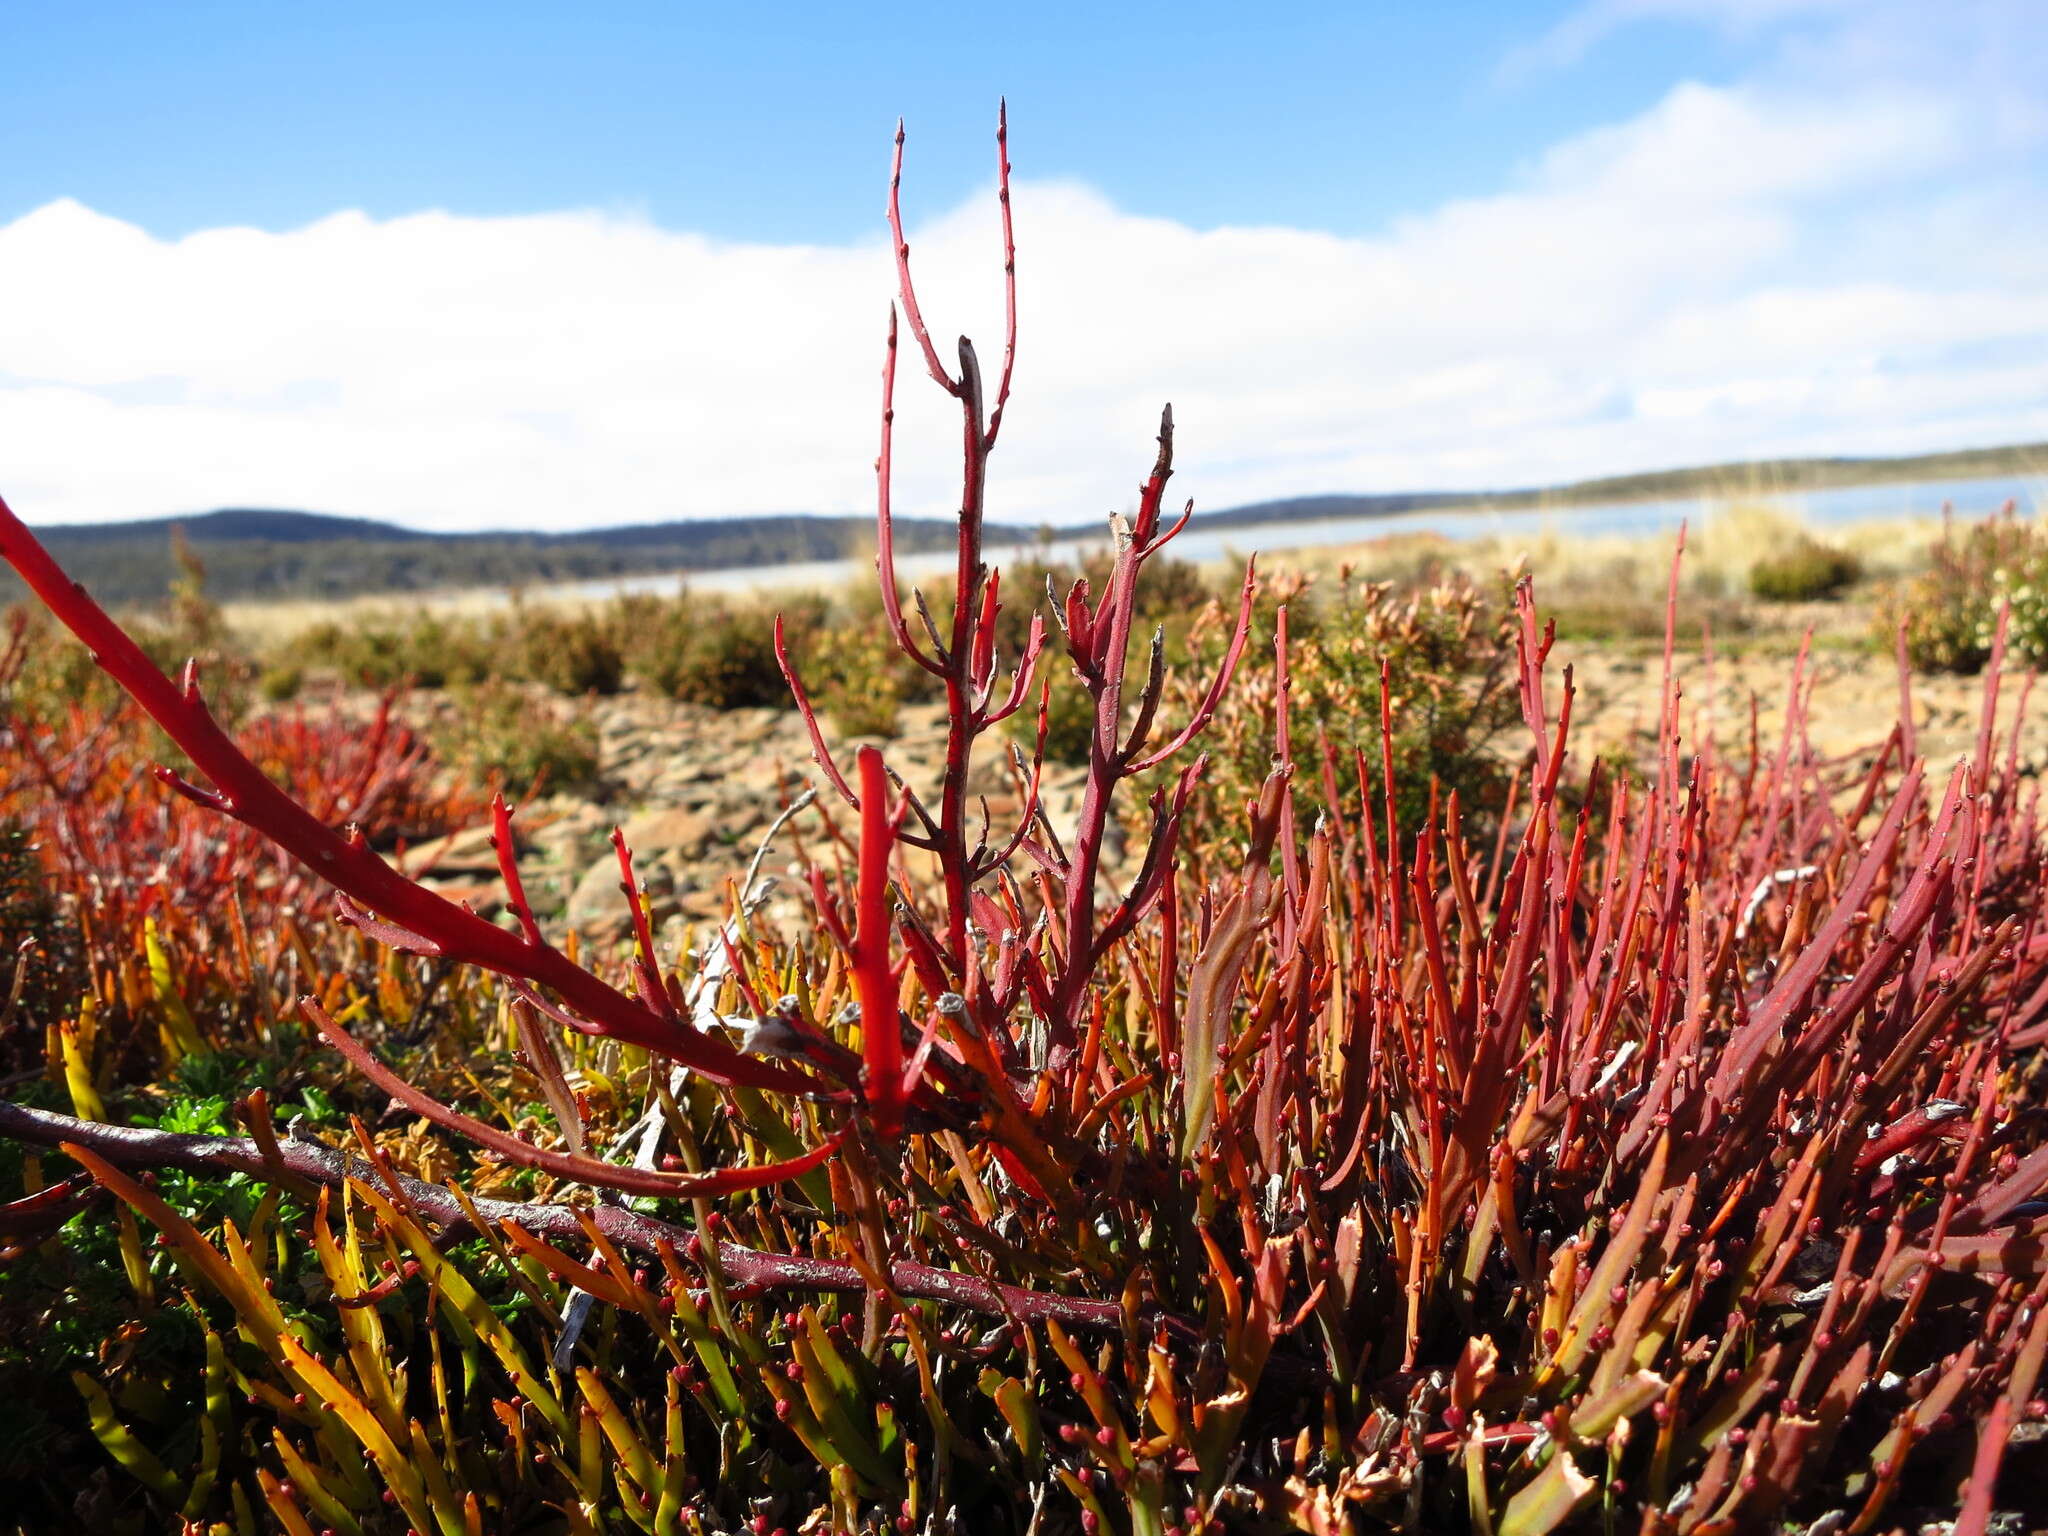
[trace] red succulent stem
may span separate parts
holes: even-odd
[[[1069,656],[1096,705],[1087,772],[1065,868],[1061,912],[1063,966],[1054,989],[1047,1041],[1057,1060],[1073,1052],[1080,1011],[1107,943],[1097,929],[1097,881],[1115,793],[1119,784],[1170,759],[1188,746],[1210,721],[1239,663],[1248,639],[1256,589],[1255,564],[1248,564],[1235,625],[1222,662],[1192,717],[1166,744],[1146,754],[1143,750],[1164,683],[1157,652],[1130,730],[1126,737],[1124,691],[1139,576],[1146,561],[1186,524],[1187,513],[1162,537],[1157,529],[1165,487],[1172,474],[1173,421],[1170,405],[1162,413],[1155,466],[1141,490],[1135,523],[1115,523],[1116,551],[1107,590],[1091,610],[1080,582],[1068,594],[1065,629]],[[1192,783],[1185,775],[1169,802],[1160,801],[1147,861],[1169,850]],[[1133,897],[1156,898],[1157,883],[1142,877]],[[1124,929],[1137,914],[1128,899],[1117,918]]]
[[[864,1090],[877,1131],[886,1138],[899,1134],[906,1097],[896,978],[891,959],[890,865],[902,811],[891,811],[888,784],[880,752],[872,747],[862,747],[856,757],[861,796],[861,823],[856,900],[856,924],[849,944],[855,990],[860,1007]]]
[[[502,794],[494,794],[492,801],[493,829],[491,842],[507,892],[507,905],[518,921],[529,945],[538,946],[544,943],[543,935],[526,895],[518,864],[510,810]]]
[[[1005,298],[1005,342],[1003,368],[984,439],[984,450],[993,450],[1009,397],[1014,370],[1017,340],[1016,259],[1010,180],[1011,168],[1007,152],[1007,99],[1000,101],[997,137],[998,159],[998,189],[1004,250]]]
[[[904,236],[900,192],[906,134],[903,122],[899,118],[895,138],[887,210],[887,218],[892,238],[892,247],[906,316],[932,378],[950,394],[959,395],[962,386],[949,376],[940,361],[917,302],[910,267],[910,248]]]
[[[787,652],[783,617],[777,614],[773,626],[773,649],[780,670],[810,740],[813,759],[832,785],[849,805],[858,808],[859,799],[847,782],[827,746],[815,709]],[[885,581],[884,591],[891,590]]]
[[[967,793],[973,745],[985,727],[972,674],[975,631],[985,570],[981,557],[987,450],[984,436],[981,376],[973,348],[964,336],[959,343],[962,376],[955,394],[961,403],[963,470],[952,628],[946,663],[947,746],[939,804],[939,855],[946,896],[949,948],[965,975],[970,973],[968,939],[970,872],[968,866]]]
[[[945,667],[925,653],[912,636],[902,611],[894,554],[892,497],[893,467],[894,388],[899,345],[896,307],[891,305],[884,361],[880,437],[876,466],[877,492],[877,576],[884,613],[895,645],[923,669],[937,676],[944,676]],[[905,277],[905,292],[910,293]]]
[[[414,1113],[459,1134],[506,1161],[539,1169],[580,1183],[642,1195],[705,1196],[742,1191],[794,1178],[822,1164],[839,1145],[844,1133],[836,1133],[812,1151],[783,1163],[753,1164],[696,1174],[668,1174],[613,1164],[577,1154],[555,1152],[529,1145],[518,1137],[452,1109],[395,1075],[311,998],[300,999],[300,1012],[360,1073]]]
[[[71,581],[21,520],[0,499],[0,553],[96,660],[212,782],[213,790],[199,789],[166,772],[164,779],[188,797],[257,831],[355,902],[436,947],[440,955],[550,988],[581,1018],[585,1032],[644,1046],[722,1084],[804,1093],[818,1088],[815,1079],[743,1056],[722,1038],[699,1033],[632,999],[554,949],[507,931],[401,875],[361,841],[328,828],[267,778],[234,743],[206,709],[190,671],[182,687],[171,682],[78,583]]]
[[[1069,596],[1068,647],[1076,670],[1095,700],[1095,717],[1089,745],[1087,771],[1071,845],[1063,898],[1064,968],[1056,986],[1048,1043],[1057,1056],[1071,1051],[1081,1006],[1093,973],[1097,876],[1115,787],[1132,769],[1123,747],[1123,684],[1135,607],[1135,588],[1146,545],[1155,530],[1159,505],[1172,470],[1173,424],[1170,405],[1162,413],[1155,464],[1142,489],[1136,526],[1115,525],[1116,549],[1107,589],[1093,611],[1087,609],[1084,587],[1078,582]]]
[[[1256,555],[1248,562],[1240,593],[1239,609],[1224,656],[1195,710],[1181,730],[1161,747],[1128,763],[1129,774],[1142,773],[1160,765],[1186,749],[1211,722],[1240,664],[1249,639],[1257,589],[1256,560]]]
[[[934,806],[929,810],[906,789],[893,816],[887,804],[895,782],[878,755],[862,754],[856,791],[833,760],[778,626],[776,651],[822,772],[863,815],[853,965],[863,1007],[867,1097],[887,1135],[900,1128],[903,1058],[889,961],[885,890],[889,855],[898,841],[934,854],[945,908],[944,938],[906,932],[919,977],[951,977],[984,1026],[1014,999],[1018,985],[1045,987],[1039,967],[1007,961],[997,995],[990,994],[971,932],[976,886],[1022,849],[1039,859],[1061,886],[1062,961],[1051,984],[1049,1042],[1061,1062],[1071,1054],[1077,1019],[1098,962],[1149,908],[1172,877],[1172,851],[1198,765],[1154,799],[1152,832],[1136,879],[1105,925],[1099,918],[1096,889],[1117,785],[1181,752],[1212,718],[1245,650],[1256,589],[1256,572],[1248,568],[1236,623],[1221,665],[1189,721],[1165,743],[1147,750],[1164,680],[1159,642],[1133,721],[1127,723],[1125,681],[1141,568],[1189,523],[1192,504],[1162,533],[1161,506],[1172,468],[1172,409],[1162,414],[1158,454],[1131,524],[1116,523],[1117,548],[1107,588],[1091,606],[1083,582],[1070,591],[1063,623],[1069,656],[1094,701],[1095,720],[1077,822],[1068,850],[1047,851],[1030,833],[1038,813],[1045,709],[1020,824],[1007,839],[971,831],[969,783],[977,739],[1024,706],[1046,640],[1043,622],[1034,620],[1005,698],[995,704],[1000,580],[983,562],[987,464],[1012,387],[1016,341],[1015,259],[1005,111],[998,121],[998,163],[1004,251],[1006,352],[991,412],[973,344],[961,337],[957,376],[943,367],[917,296],[900,209],[904,130],[897,126],[887,210],[898,288],[883,365],[881,426],[877,461],[877,573],[886,621],[896,647],[944,684],[946,724],[944,763]],[[913,636],[897,585],[893,533],[893,432],[899,308],[932,378],[960,404],[962,461],[952,612],[943,636],[919,601],[926,641]],[[904,805],[917,815],[921,832],[901,830]]]
[[[881,433],[877,462],[877,575],[890,636],[901,651],[944,683],[947,726],[946,751],[935,817],[913,802],[926,831],[910,841],[935,853],[945,894],[947,956],[971,996],[979,992],[979,974],[968,940],[972,887],[993,868],[969,842],[969,787],[974,742],[1023,705],[1043,640],[1042,626],[1034,626],[1008,697],[1000,707],[990,709],[996,665],[994,639],[999,595],[982,560],[987,458],[996,441],[1014,372],[1016,337],[1015,248],[1010,208],[1006,107],[998,126],[999,195],[1003,219],[1006,325],[1004,364],[993,415],[987,414],[979,365],[971,341],[959,339],[959,376],[950,376],[941,363],[917,297],[900,210],[904,130],[898,122],[887,209],[902,314],[934,380],[961,404],[962,470],[952,616],[945,640],[932,633],[930,651],[915,638],[902,609],[894,558],[892,486],[895,369],[898,354],[897,307],[892,305],[884,365]],[[843,795],[848,789],[826,752],[807,701],[785,659],[784,667],[812,735],[814,753]]]
[[[633,968],[642,1003],[651,1010],[672,1018],[678,1014],[662,982],[650,921],[642,891],[634,873],[632,855],[621,829],[614,827],[610,838],[620,870],[622,893],[628,903],[636,950]]]

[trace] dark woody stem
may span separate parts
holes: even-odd
[[[201,1174],[242,1173],[274,1183],[296,1179],[307,1185],[338,1188],[350,1180],[388,1189],[390,1179],[364,1159],[325,1144],[287,1139],[276,1142],[273,1158],[253,1139],[101,1124],[0,1099],[0,1137],[41,1146],[79,1145],[119,1167],[142,1170],[172,1169]],[[901,1296],[950,1304],[988,1315],[1029,1322],[1051,1319],[1072,1327],[1113,1333],[1124,1325],[1119,1302],[1066,1297],[900,1260],[888,1266],[889,1285]],[[511,1222],[548,1242],[581,1241],[586,1218],[620,1248],[653,1257],[664,1244],[679,1250],[694,1233],[670,1222],[602,1202],[585,1211],[562,1204],[509,1202],[477,1196],[469,1202],[479,1215],[494,1223]],[[854,1294],[868,1289],[853,1264],[764,1251],[721,1240],[717,1255],[728,1282],[745,1288],[799,1293]],[[448,1189],[397,1174],[398,1193],[410,1210],[446,1231],[466,1231],[470,1224],[461,1201]],[[1190,1326],[1178,1319],[1164,1319],[1170,1329],[1180,1333]]]

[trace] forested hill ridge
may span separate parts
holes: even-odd
[[[1438,509],[1506,510],[1556,506],[1616,504],[1701,497],[1791,494],[1872,484],[1967,479],[1996,476],[2048,475],[2048,442],[1891,457],[1817,457],[1743,461],[1588,479],[1554,486],[1503,490],[1307,496],[1262,502],[1201,515],[1196,519],[1210,528],[1270,522],[1368,517]]]
[[[178,570],[173,538],[180,533],[205,570],[207,593],[218,599],[327,598],[454,588],[504,588],[674,571],[717,569],[845,558],[871,548],[875,528],[870,516],[765,515],[706,519],[553,533],[432,533],[373,520],[285,510],[231,509],[196,515],[93,525],[50,525],[36,531],[58,561],[102,601],[119,605],[163,598]],[[951,519],[898,518],[895,542],[907,551],[951,546],[955,533]],[[0,599],[21,596],[21,585],[10,570],[0,585]]]
[[[205,568],[208,593],[219,599],[335,598],[368,593],[527,586],[641,574],[721,569],[845,558],[873,547],[871,517],[782,514],[710,518],[552,533],[515,532],[433,533],[376,520],[287,510],[231,509],[192,515],[92,525],[47,525],[36,531],[60,562],[102,600],[117,605],[158,600],[168,592],[177,570],[172,531],[181,532]],[[1304,496],[1197,513],[1196,523],[1210,529],[1282,521],[1388,516],[1413,511],[1601,504],[1728,494],[1792,493],[1874,483],[2042,473],[2048,465],[2048,442],[1890,458],[1810,458],[1741,462],[1591,479],[1545,488]],[[951,519],[898,517],[896,541],[905,552],[951,547]],[[990,545],[1032,540],[1037,530],[990,525]],[[19,580],[8,570],[0,580],[0,601],[22,596]]]

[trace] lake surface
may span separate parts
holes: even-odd
[[[2011,476],[1859,486],[1792,494],[1703,497],[1503,510],[1442,508],[1372,517],[1281,521],[1204,530],[1199,516],[1169,549],[1176,557],[1201,564],[1254,552],[1352,545],[1396,534],[1423,531],[1458,540],[1498,536],[1651,534],[1672,530],[1687,520],[1697,529],[1713,518],[1717,505],[1772,503],[1815,528],[1937,515],[1948,504],[1959,519],[1982,518],[2013,500],[2024,514],[2037,515],[2048,500],[2048,476]],[[533,595],[591,599],[636,592],[671,593],[685,580],[693,590],[724,593],[835,588],[871,569],[868,558],[608,578],[537,589]],[[1025,547],[1032,553],[1065,559],[1101,549],[1107,535],[1088,531]],[[948,550],[898,556],[898,573],[905,580],[952,572],[956,557]],[[1000,560],[1001,546],[990,550]]]

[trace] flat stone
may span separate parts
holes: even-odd
[[[422,882],[424,886],[451,901],[468,906],[480,916],[493,917],[503,908],[504,894],[502,887],[494,882],[462,879],[442,880],[429,879]]]
[[[721,889],[700,889],[684,893],[677,904],[677,911],[684,917],[702,920],[721,918],[727,913],[726,899]]]
[[[631,931],[631,908],[622,889],[617,857],[609,848],[586,868],[568,896],[563,916],[564,923],[594,942],[614,941]],[[673,873],[660,866],[636,866],[636,875],[641,884],[650,924],[657,927],[678,910]]]
[[[704,812],[677,807],[667,807],[645,811],[626,821],[620,829],[628,846],[636,855],[645,854],[649,856],[675,855],[685,859],[696,858],[715,834],[715,820]]]
[[[591,935],[621,932],[630,922],[630,914],[622,889],[616,857],[608,853],[591,864],[577,881],[568,898],[564,918],[569,926]]]
[[[480,876],[495,874],[498,868],[496,851],[490,846],[494,828],[487,823],[460,830],[445,837],[422,842],[409,851],[407,862],[414,869],[435,877]]]

